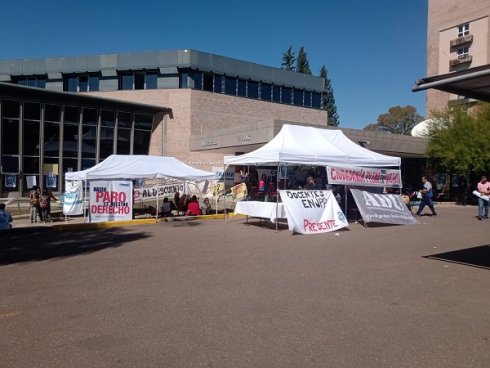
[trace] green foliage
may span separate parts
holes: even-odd
[[[282,60],[283,60],[281,69],[290,71],[294,71],[295,69],[294,64],[296,60],[294,52],[292,52],[292,46],[290,46],[288,50],[284,53],[283,52]]]
[[[312,73],[309,64],[308,58],[303,46],[301,46],[298,52],[298,56],[296,60],[296,72],[311,75]]]
[[[379,115],[377,123],[368,125],[363,129],[365,130],[390,132],[395,134],[410,135],[413,127],[424,119],[418,114],[414,106],[409,105],[407,106],[398,106],[390,107],[388,113]]]
[[[466,109],[461,107],[450,109],[438,114],[433,118],[434,122],[429,129],[429,141],[428,156],[438,162],[450,172],[487,174],[490,169],[490,104],[482,104],[477,106],[474,110],[470,112]]]
[[[330,79],[329,80],[327,68],[323,65],[320,71],[320,77],[324,78],[324,88],[323,101],[322,108],[327,111],[328,123],[329,126],[338,126],[340,122],[339,121],[339,117],[337,111],[334,94],[333,95],[333,90]]]

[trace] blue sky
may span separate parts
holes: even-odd
[[[427,0],[412,0],[408,1],[386,0],[369,1],[365,0],[241,0],[131,1],[125,0],[109,1],[1,0],[2,20],[0,24],[0,59],[32,58],[164,50],[193,49],[280,68],[282,55],[291,45],[295,52],[303,45],[307,54],[313,74],[317,75],[322,65],[326,65],[334,91],[341,127],[361,128],[375,121],[392,106],[414,105],[420,115],[425,115],[425,92],[412,93],[411,89],[416,79],[426,76]]]

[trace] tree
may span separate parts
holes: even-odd
[[[301,46],[298,52],[298,56],[296,60],[296,72],[311,75],[312,73],[309,64],[308,58],[303,46]]]
[[[484,104],[482,103],[470,111],[463,107],[458,107],[447,110],[441,113],[436,113],[430,126],[428,135],[429,139],[428,154],[429,158],[440,163],[448,172],[470,174],[468,173],[483,174],[488,174],[490,167],[490,104]]]
[[[294,64],[296,60],[294,52],[292,52],[292,46],[290,46],[288,50],[284,53],[283,52],[282,60],[283,60],[281,69],[289,71],[294,71],[295,69]]]
[[[363,130],[380,131],[384,131],[396,134],[409,135],[413,127],[423,120],[423,117],[418,114],[415,107],[410,105],[406,106],[396,106],[389,108],[389,112],[378,116],[377,123],[366,126]]]
[[[323,65],[320,71],[319,76],[324,79],[324,89],[322,109],[327,110],[328,124],[330,126],[338,126],[340,122],[339,121],[339,117],[337,111],[334,94],[333,95],[333,90],[330,79],[329,80],[327,68]]]

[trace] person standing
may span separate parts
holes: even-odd
[[[40,190],[39,186],[35,185],[34,185],[30,194],[30,221],[31,223],[38,222],[38,217],[40,222],[41,220],[42,222],[41,213],[41,212],[39,200],[40,196]]]
[[[416,214],[418,216],[420,216],[425,206],[428,206],[432,213],[432,216],[437,216],[437,214],[434,208],[432,199],[433,197],[433,192],[431,183],[428,180],[426,176],[422,176],[422,189],[418,190],[421,195],[420,204],[418,210]]]
[[[0,231],[3,230],[9,230],[12,228],[11,223],[13,220],[12,215],[11,217],[10,213],[5,210],[6,206],[5,203],[0,203]]]
[[[478,220],[487,219],[488,219],[489,207],[489,201],[479,197],[478,200]],[[477,190],[480,194],[485,196],[490,197],[490,181],[489,183],[486,176],[482,176],[480,181],[477,186]]]

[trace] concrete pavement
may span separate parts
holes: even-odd
[[[45,226],[2,235],[0,246],[0,349],[3,367],[338,367],[490,367],[490,293],[488,287],[490,263],[490,220],[476,221],[476,207],[438,206],[438,218],[419,217],[420,224],[411,226],[364,226],[352,223],[348,230],[312,236],[294,235],[283,229],[276,233],[267,223],[251,220],[247,224],[241,219],[142,224],[100,229],[75,228],[60,232]]]

